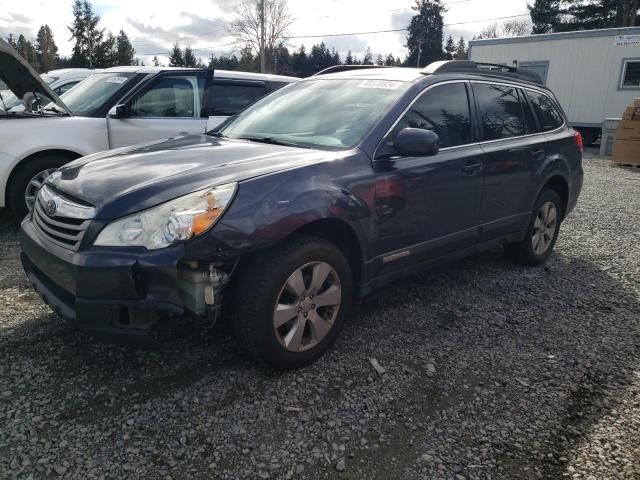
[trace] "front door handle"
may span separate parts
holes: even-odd
[[[474,175],[479,172],[482,168],[482,163],[476,160],[470,160],[466,161],[462,169],[463,173],[466,175]]]

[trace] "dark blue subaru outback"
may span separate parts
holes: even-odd
[[[566,118],[553,94],[533,74],[515,69],[486,70],[471,61],[436,62],[423,70],[404,68],[336,68],[286,87],[254,104],[213,132],[95,154],[68,164],[51,175],[39,192],[33,213],[22,222],[22,261],[28,277],[43,299],[58,313],[86,331],[109,336],[148,336],[162,326],[184,320],[215,321],[223,308],[233,325],[240,345],[254,357],[280,368],[293,368],[316,360],[334,341],[348,315],[351,300],[435,262],[503,245],[507,255],[523,265],[541,265],[553,250],[562,221],[576,204],[583,180],[581,135],[567,126]]]

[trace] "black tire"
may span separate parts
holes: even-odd
[[[318,359],[333,344],[343,325],[351,306],[353,292],[352,275],[349,263],[341,251],[332,244],[322,239],[310,236],[297,236],[283,244],[267,251],[258,253],[244,263],[233,282],[232,321],[238,343],[252,358],[279,369],[292,369],[301,367]],[[312,262],[323,262],[329,264],[338,275],[342,294],[338,310],[332,326],[324,338],[308,350],[293,352],[286,349],[279,341],[274,326],[274,309],[287,279],[298,269]]]
[[[545,189],[540,194],[533,208],[531,217],[526,231],[524,240],[517,243],[512,243],[505,245],[505,254],[514,261],[520,264],[528,266],[537,266],[543,264],[552,252],[556,243],[564,213],[564,205],[560,197],[556,191],[551,189]],[[536,220],[541,211],[542,207],[549,202],[553,204],[557,213],[554,232],[548,247],[541,253],[535,253],[533,239]]]
[[[26,216],[29,210],[25,201],[25,193],[29,183],[38,173],[53,169],[57,169],[71,160],[61,155],[52,154],[39,156],[23,162],[17,166],[17,170],[12,177],[8,185],[7,198],[10,209],[17,220],[20,221]]]

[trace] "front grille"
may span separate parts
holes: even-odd
[[[34,225],[40,234],[58,246],[75,251],[79,248],[87,228],[95,213],[94,209],[74,202],[60,196],[45,186],[40,191],[37,196],[32,217]],[[54,214],[47,213],[47,204],[55,204]]]

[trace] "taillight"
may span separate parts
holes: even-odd
[[[578,131],[577,130],[574,136],[574,140],[576,145],[582,152],[584,149],[583,139],[581,133]]]

